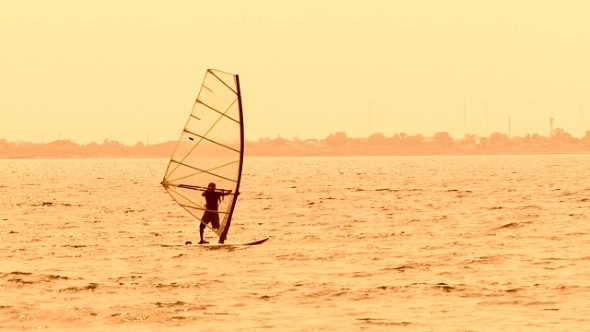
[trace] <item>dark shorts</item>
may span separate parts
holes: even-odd
[[[203,215],[201,220],[204,224],[208,224],[211,223],[212,228],[217,229],[219,229],[220,226],[219,221],[219,214],[216,212],[205,211]]]

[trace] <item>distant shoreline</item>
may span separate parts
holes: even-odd
[[[550,150],[538,150],[534,151],[526,150],[490,150],[483,151],[479,150],[463,151],[452,150],[446,151],[369,151],[365,150],[361,151],[345,151],[340,150],[308,151],[267,151],[245,152],[245,157],[341,157],[398,156],[402,157],[407,156],[482,156],[505,155],[540,155],[563,154],[590,154],[590,150],[564,150],[560,149]],[[120,159],[131,159],[170,158],[171,154],[109,154],[69,154],[65,153],[53,154],[41,154],[37,155],[29,154],[17,154],[8,155],[4,154],[0,154],[0,159],[4,160],[17,159]]]
[[[308,140],[263,139],[256,142],[244,142],[244,153],[246,157],[272,157],[353,156],[432,156],[455,155],[533,155],[556,154],[590,154],[590,130],[587,136],[580,140],[548,138],[538,137],[534,139],[500,139],[488,140],[481,138],[478,142],[465,140],[457,142],[452,139],[406,139],[399,141],[389,139],[375,140],[346,138],[343,132],[340,139],[336,140],[331,136],[324,141]],[[0,140],[0,159],[38,159],[81,158],[170,158],[179,142],[173,141],[150,145],[139,143],[133,146],[126,146],[118,142],[105,140],[102,144],[92,143],[81,146],[68,140],[55,141],[47,144],[15,143]],[[208,149],[201,151],[206,154]]]

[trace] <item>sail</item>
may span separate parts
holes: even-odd
[[[208,69],[199,93],[187,122],[180,136],[179,141],[171,158],[163,179],[162,184],[166,190],[179,205],[200,221],[205,210],[205,199],[202,195],[210,182],[215,182],[217,192],[232,192],[222,198],[218,209],[220,224],[219,229],[211,229],[224,239],[229,229],[232,216],[239,192],[242,167],[244,141],[242,107],[238,75],[231,74],[216,70]]]

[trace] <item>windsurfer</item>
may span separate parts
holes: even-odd
[[[219,229],[220,225],[219,221],[218,206],[220,201],[222,201],[223,197],[231,193],[231,190],[216,190],[216,184],[212,182],[208,185],[206,192],[205,190],[201,196],[204,196],[206,201],[205,209],[206,209],[202,217],[199,229],[200,233],[200,240],[199,244],[205,244],[209,242],[204,240],[204,231],[207,224],[211,223],[212,228],[216,231]],[[223,243],[225,239],[222,239],[220,236],[219,243]]]

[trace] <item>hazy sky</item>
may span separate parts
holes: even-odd
[[[378,131],[388,136],[401,132],[429,136],[442,130],[459,139],[467,134],[488,135],[496,131],[508,134],[508,117],[511,123],[511,136],[549,133],[549,117],[555,117],[555,125],[576,137],[590,128],[590,1],[345,1],[297,0],[284,5],[285,1],[73,1],[0,0],[0,138],[38,142],[67,138],[82,144],[107,138],[130,144],[148,139],[152,143],[176,139],[186,122],[207,67],[240,74],[247,140],[278,137],[321,138],[342,130],[352,137],[366,137]]]

